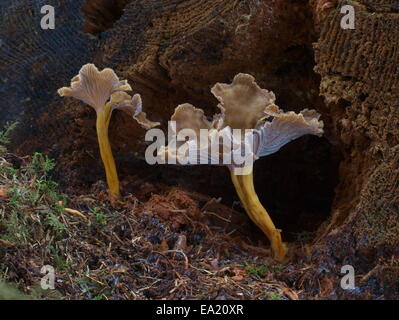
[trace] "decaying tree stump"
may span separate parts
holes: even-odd
[[[331,117],[334,135],[340,143],[345,158],[340,165],[340,181],[338,185],[329,223],[319,230],[319,243],[321,247],[316,260],[326,261],[325,256],[334,260],[337,265],[352,264],[361,267],[372,265],[379,259],[387,259],[393,254],[398,258],[399,232],[399,41],[399,3],[393,0],[379,1],[364,0],[349,2],[354,6],[356,14],[356,25],[354,30],[344,30],[339,26],[342,15],[336,8],[345,5],[347,1],[341,1],[323,12],[319,11],[320,37],[315,46],[316,71],[321,75],[320,93],[325,99],[327,108]],[[318,1],[312,8],[320,7],[322,1]],[[399,283],[397,272],[393,282]],[[381,287],[386,284],[382,280]]]
[[[11,0],[0,3],[0,65],[1,77],[0,102],[0,126],[7,120],[20,120],[21,126],[15,137],[13,149],[20,153],[47,150],[68,168],[84,167],[93,160],[86,154],[97,154],[93,116],[90,109],[75,100],[61,100],[56,94],[56,89],[69,84],[69,80],[85,62],[93,62],[99,67],[113,67],[121,79],[127,79],[142,97],[150,119],[161,122],[163,130],[176,105],[187,102],[203,108],[209,116],[216,111],[216,102],[209,89],[215,82],[229,82],[237,72],[253,74],[261,86],[275,92],[278,104],[285,109],[297,111],[309,106],[318,110],[326,124],[325,141],[303,140],[279,158],[261,163],[266,178],[286,170],[285,182],[279,181],[281,193],[275,192],[275,198],[284,201],[283,189],[303,187],[303,192],[295,200],[298,207],[308,205],[322,197],[318,190],[327,185],[334,197],[329,219],[319,229],[312,260],[338,272],[341,265],[349,263],[368,270],[378,259],[398,253],[399,237],[399,46],[399,6],[396,0],[369,0],[349,1],[356,9],[356,28],[345,30],[340,27],[341,8],[347,1],[297,0],[256,1],[190,0],[93,1],[86,4],[82,1],[21,1],[15,6]],[[141,143],[144,132],[124,114],[117,113],[111,127],[111,138],[115,151],[121,155],[143,151],[145,144]],[[56,6],[56,30],[40,30],[40,8],[44,3]],[[301,158],[317,159],[300,165],[298,171],[289,171],[296,165],[292,158],[302,153]],[[306,180],[316,169],[320,168],[321,185]],[[261,184],[260,188],[268,195],[273,194],[273,187]],[[299,171],[304,174],[296,182],[293,178]]]

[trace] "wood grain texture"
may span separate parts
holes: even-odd
[[[326,226],[320,238],[330,256],[335,256],[344,259],[350,255],[356,256],[355,252],[373,252],[377,257],[389,252],[398,254],[399,236],[399,186],[399,41],[399,18],[397,1],[351,1],[356,13],[356,30],[343,30],[340,26],[341,15],[339,8],[347,2],[341,0],[336,7],[330,9],[325,19],[321,21],[321,32],[319,41],[315,45],[316,71],[321,75],[320,92],[325,98],[330,113],[335,135],[341,144],[345,159],[340,166],[340,183],[336,190],[336,196],[330,224]],[[354,260],[362,258],[360,253]],[[370,255],[365,259],[374,259]]]
[[[58,0],[46,1],[42,0],[36,1],[1,1],[0,8],[0,72],[1,76],[0,99],[0,127],[7,121],[19,120],[18,133],[14,140],[16,145],[23,144],[27,140],[35,146],[45,145],[46,138],[49,139],[49,134],[57,128],[61,128],[64,134],[68,131],[63,122],[56,119],[62,101],[56,93],[58,88],[69,83],[70,79],[84,63],[92,59],[96,40],[92,40],[80,31],[81,27],[84,22],[79,10],[83,1],[62,1]],[[41,7],[46,4],[55,6],[55,30],[42,30],[39,23],[44,15],[40,13]],[[32,142],[37,134],[42,141]]]

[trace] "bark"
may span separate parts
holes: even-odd
[[[340,20],[343,15],[333,7],[321,22],[321,35],[315,46],[316,71],[321,75],[320,92],[324,97],[331,116],[334,134],[341,144],[344,156],[340,166],[340,182],[337,188],[330,224],[326,226],[321,235],[321,239],[330,234],[330,241],[338,240],[342,233],[350,233],[352,240],[343,247],[335,245],[337,255],[344,259],[346,252],[345,248],[349,245],[355,254],[365,251],[372,256],[371,252],[391,249],[396,251],[399,243],[399,204],[398,200],[399,158],[399,68],[399,55],[398,44],[399,26],[398,3],[394,1],[352,1],[356,14],[356,30],[344,30],[340,28]],[[338,7],[344,6],[345,2],[339,2]]]
[[[57,97],[56,89],[66,85],[84,63],[93,62],[99,67],[113,67],[120,78],[129,80],[141,95],[150,120],[162,122],[163,129],[177,104],[188,102],[202,108],[210,115],[216,112],[216,102],[208,90],[215,82],[229,82],[237,72],[253,74],[261,86],[275,92],[278,104],[285,109],[298,111],[306,107],[317,108],[326,124],[325,140],[304,139],[258,164],[261,179],[257,183],[272,213],[277,207],[287,214],[276,215],[277,225],[289,221],[305,226],[313,220],[320,224],[327,205],[329,218],[319,229],[317,240],[313,247],[312,261],[334,270],[338,278],[341,264],[351,263],[366,271],[383,258],[398,254],[399,214],[398,180],[399,176],[399,51],[398,46],[399,24],[399,6],[396,0],[369,0],[349,1],[356,8],[356,30],[340,29],[341,8],[347,1],[299,0],[254,1],[192,0],[93,1],[89,5],[80,1],[66,2],[53,0],[51,4],[57,7],[57,28],[53,32],[30,27],[39,23],[38,11],[44,1],[21,1],[19,5],[11,5],[12,0],[1,3],[0,70],[2,75],[0,121],[19,119],[22,124],[16,136],[14,150],[20,153],[41,149],[48,150],[67,168],[84,167],[87,176],[100,174],[90,166],[89,154],[98,154],[94,129],[95,118],[90,108],[78,102]],[[121,156],[143,150],[143,130],[122,113],[116,113],[111,125],[111,140],[115,153]],[[179,175],[194,175],[183,168],[169,169]],[[228,179],[221,179],[214,186],[224,190]],[[98,37],[93,37],[81,32],[82,28]],[[215,177],[221,177],[224,173],[212,171]],[[204,190],[213,189],[207,182]],[[302,207],[310,216],[298,211]],[[301,193],[289,198],[300,188]],[[129,170],[141,170],[130,165]]]

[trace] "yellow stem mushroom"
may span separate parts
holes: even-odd
[[[111,146],[109,140],[108,134],[108,130],[110,119],[110,107],[108,103],[107,103],[104,111],[98,112],[96,122],[96,127],[100,153],[102,159],[106,174],[106,179],[110,194],[115,196],[119,196],[119,181],[118,177],[114,158],[112,152]]]
[[[106,68],[100,72],[94,64],[86,64],[81,69],[78,75],[71,80],[71,87],[63,87],[58,90],[59,96],[70,96],[75,98],[81,100],[95,109],[97,115],[96,126],[100,153],[105,169],[107,182],[110,195],[116,197],[120,195],[119,181],[115,163],[108,135],[108,129],[113,109],[120,109],[129,112],[139,124],[146,129],[152,128],[160,123],[148,121],[144,112],[142,112],[142,103],[140,95],[136,94],[132,97],[125,92],[133,90],[126,80],[120,81],[116,74],[112,69]]]
[[[244,208],[253,222],[265,233],[271,244],[272,251],[279,261],[284,261],[287,251],[287,249],[281,238],[281,230],[276,228],[268,213],[259,200],[259,199],[254,188],[252,171],[250,174],[242,175],[237,175],[231,170],[231,177],[236,190]]]
[[[218,83],[210,90],[219,101],[220,114],[215,115],[213,121],[208,121],[202,110],[188,104],[178,105],[171,119],[175,124],[173,128],[175,138],[169,141],[167,147],[161,147],[158,153],[161,160],[166,161],[172,159],[179,164],[212,164],[227,165],[231,171],[231,178],[243,206],[250,218],[265,234],[270,241],[273,254],[280,261],[284,261],[287,253],[287,249],[281,238],[281,230],[277,229],[266,210],[260,202],[255,190],[253,180],[253,162],[260,157],[275,153],[283,146],[292,140],[306,134],[323,135],[323,122],[318,120],[320,116],[316,111],[305,109],[298,114],[293,112],[284,112],[275,105],[275,97],[273,93],[258,86],[252,76],[247,74],[237,74],[231,84],[224,84]],[[206,139],[201,138],[201,132],[204,128],[208,131]],[[184,129],[190,129],[193,133],[188,136]],[[237,155],[241,156],[240,161],[235,160]],[[178,132],[184,132],[180,137]],[[226,163],[225,159],[232,160]]]

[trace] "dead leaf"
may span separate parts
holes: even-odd
[[[8,197],[7,196],[8,189],[4,187],[1,187],[0,190],[0,198],[4,199]]]
[[[235,275],[232,277],[230,278],[234,281],[240,281],[244,280],[244,275],[245,277],[246,273],[244,270],[236,268],[235,268],[232,270]]]
[[[298,297],[297,293],[292,290],[288,288],[283,288],[282,290],[284,294],[292,300],[299,300],[299,297]]]
[[[128,271],[128,268],[126,266],[122,265],[116,265],[112,268],[111,273],[124,273]]]

